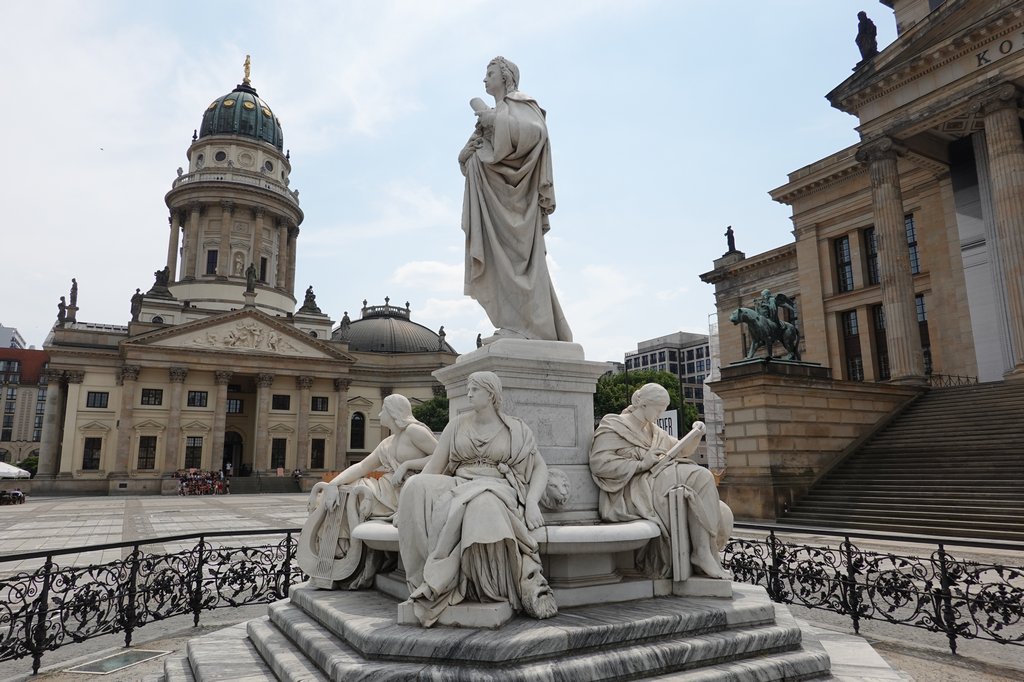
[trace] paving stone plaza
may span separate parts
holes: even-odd
[[[307,496],[299,494],[188,497],[31,497],[26,504],[0,507],[0,532],[4,536],[3,554],[10,554],[227,529],[248,530],[300,527],[306,517]],[[1024,678],[1024,655],[1021,648],[977,641],[962,641],[959,656],[950,656],[942,635],[870,621],[862,623],[861,632],[893,669],[910,679],[934,681],[979,680],[997,682]],[[267,607],[260,605],[203,613],[199,628],[192,628],[188,615],[148,625],[137,632],[132,648],[179,652],[189,638],[264,615]],[[81,680],[85,675],[64,670],[123,650],[123,637],[112,635],[47,653],[39,680]],[[852,631],[847,619],[824,612],[791,607],[795,615],[817,627],[823,642]],[[110,680],[158,679],[163,670],[162,657],[106,676]],[[0,680],[28,679],[31,666],[29,658],[0,664]],[[73,562],[79,565],[121,558],[121,549],[77,554]],[[1024,561],[1024,551],[1015,555],[995,555],[976,550],[978,560],[1021,566]],[[2,574],[35,568],[40,561],[0,564]],[[878,541],[858,543],[885,551],[907,551],[907,547]],[[834,538],[803,536],[796,540],[810,544],[834,544]],[[164,551],[172,552],[190,543],[164,543]],[[758,534],[739,531],[737,537],[753,537]],[[841,678],[843,670],[837,667],[832,673]],[[920,554],[925,555],[931,550],[922,545]]]

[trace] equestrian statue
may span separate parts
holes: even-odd
[[[730,315],[730,321],[734,324],[746,323],[751,340],[750,346],[746,359],[753,359],[757,350],[761,347],[766,348],[768,360],[773,357],[773,345],[780,342],[788,353],[787,360],[800,360],[799,347],[799,332],[796,326],[797,314],[794,300],[785,294],[772,295],[769,289],[764,289],[760,296],[754,299],[752,308],[739,307]],[[778,313],[780,307],[790,309],[793,322],[780,320]]]

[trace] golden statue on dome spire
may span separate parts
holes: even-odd
[[[251,85],[250,80],[250,65],[251,67],[250,55],[246,55],[244,66],[244,70],[243,85]]]

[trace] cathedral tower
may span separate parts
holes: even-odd
[[[187,152],[188,172],[180,171],[165,199],[170,212],[170,228],[165,275],[166,289],[162,288],[159,274],[154,288],[146,296],[145,312],[165,318],[172,307],[182,310],[181,301],[189,302],[176,322],[200,316],[187,312],[195,308],[197,313],[229,310],[243,305],[248,271],[255,274],[255,306],[272,315],[292,314],[295,307],[294,284],[297,240],[303,216],[296,190],[289,189],[290,160],[284,151],[281,122],[250,83],[248,56],[243,81],[228,93],[214,100],[204,112],[201,124]],[[162,306],[161,295],[168,300]]]

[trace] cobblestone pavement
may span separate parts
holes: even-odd
[[[41,561],[3,562],[4,555],[47,549],[56,549],[207,531],[300,527],[306,518],[306,494],[270,494],[193,497],[31,497],[25,505],[0,506],[0,575],[33,568]],[[868,620],[861,623],[861,633],[894,668],[921,682],[999,682],[1024,679],[1024,647],[1000,645],[982,641],[960,641],[958,656],[950,655],[944,635]],[[193,628],[188,615],[148,625],[136,632],[133,647],[180,652],[188,638],[265,614],[265,605],[203,613],[199,628]],[[39,680],[75,680],[84,677],[62,672],[72,666],[118,652],[124,637],[114,635],[64,647],[45,655]],[[792,607],[794,615],[820,628],[842,632],[853,632],[848,618],[821,611]],[[997,552],[949,547],[959,557],[1024,567],[1024,552]],[[860,548],[928,557],[934,546],[878,541],[854,540]],[[154,680],[162,670],[161,658],[102,677],[108,681]],[[0,681],[28,679],[32,667],[29,659],[0,663]],[[120,549],[79,553],[63,562],[84,564],[120,558]],[[781,538],[803,543],[835,546],[840,539],[813,535],[797,536],[780,533]],[[195,544],[190,541],[162,545],[168,551]],[[737,532],[738,537],[755,537],[765,533]]]

